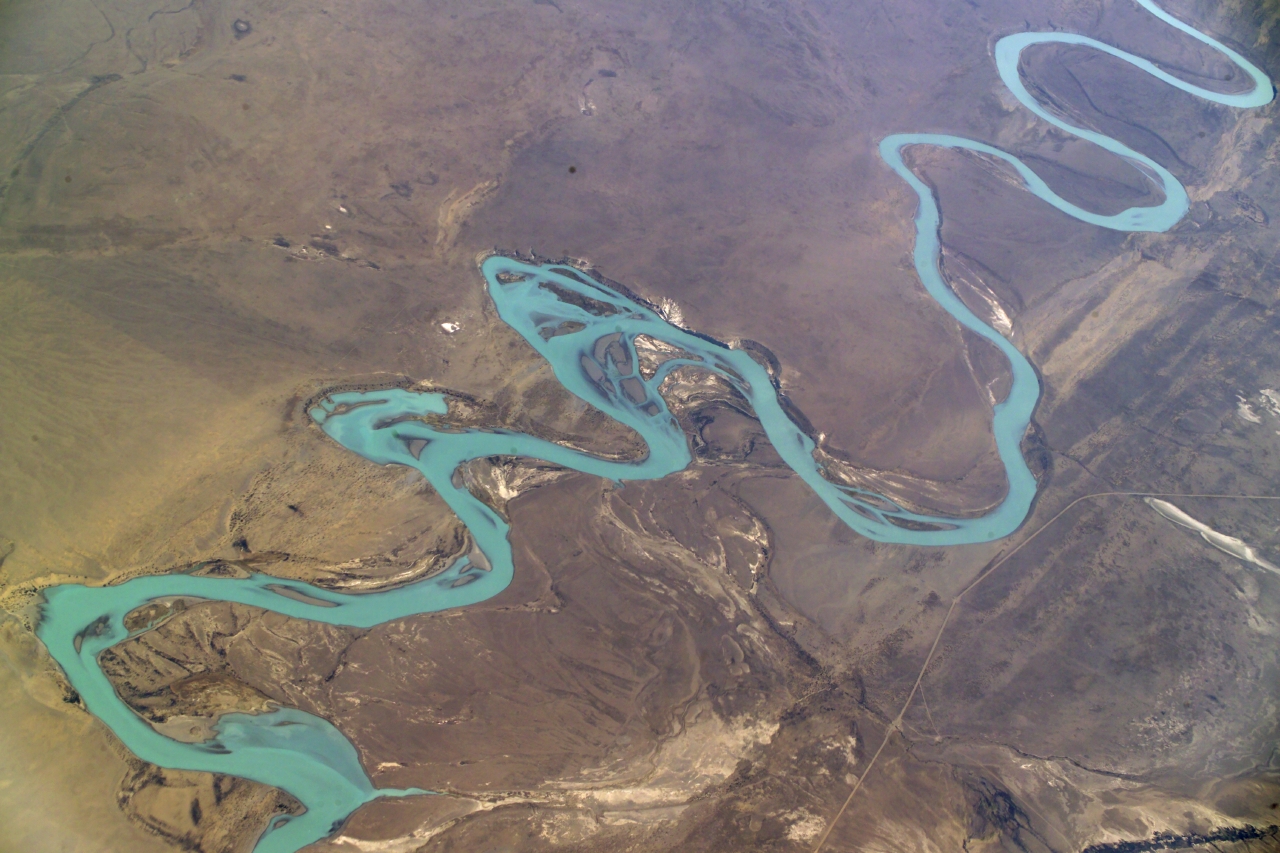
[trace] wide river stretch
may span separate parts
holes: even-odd
[[[1159,164],[1110,137],[1068,124],[1033,100],[1017,73],[1021,53],[1042,44],[1084,45],[1107,53],[1175,87],[1218,104],[1244,108],[1268,104],[1275,93],[1269,78],[1241,56],[1144,0],[1134,0],[1164,22],[1222,53],[1254,80],[1248,93],[1224,95],[1182,82],[1145,60],[1090,38],[1066,33],[1021,33],[1001,38],[994,48],[999,74],[1013,96],[1042,120],[1123,157],[1146,175],[1165,197],[1162,203],[1104,217],[1064,201],[1018,159],[987,144],[941,134],[898,134],[881,141],[880,156],[918,195],[914,263],[923,287],[962,325],[996,345],[1009,360],[1013,379],[1007,398],[994,406],[993,431],[1008,477],[1008,495],[990,514],[974,519],[941,518],[910,512],[884,497],[837,485],[825,477],[813,455],[814,442],[786,415],[767,371],[744,350],[730,348],[670,324],[654,309],[567,267],[533,264],[495,254],[480,267],[497,312],[550,364],[564,388],[637,432],[649,446],[647,456],[637,461],[610,461],[518,432],[433,427],[448,410],[441,393],[400,389],[332,394],[314,407],[310,414],[328,436],[376,463],[401,465],[419,470],[465,524],[477,548],[441,574],[389,591],[349,595],[263,575],[235,580],[183,574],[142,577],[111,586],[62,585],[45,590],[37,633],[84,702],[138,758],[164,767],[236,775],[285,790],[303,804],[305,814],[278,818],[265,827],[255,853],[291,853],[334,832],[357,807],[377,797],[429,793],[373,787],[352,744],[326,720],[287,707],[259,715],[222,715],[211,740],[185,744],[162,735],[122,702],[97,663],[99,654],[130,636],[123,619],[131,610],[157,599],[234,601],[293,617],[347,626],[370,627],[392,620],[486,601],[509,585],[514,569],[506,521],[454,480],[457,468],[469,460],[497,455],[533,458],[619,482],[664,477],[691,464],[689,442],[658,391],[665,377],[681,366],[715,372],[729,381],[750,403],[777,452],[847,526],[877,541],[939,546],[990,541],[1013,533],[1027,516],[1037,485],[1019,450],[1040,391],[1034,368],[1007,339],[972,313],[944,282],[939,265],[939,208],[928,187],[905,166],[900,153],[909,145],[930,145],[976,151],[1005,161],[1021,175],[1025,189],[1075,219],[1119,231],[1166,231],[1188,210],[1188,195],[1176,178]],[[666,359],[645,372],[635,345],[638,337],[649,354],[660,350]]]

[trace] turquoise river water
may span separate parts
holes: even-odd
[[[1135,0],[1157,18],[1231,58],[1255,83],[1248,93],[1224,95],[1185,83],[1145,60],[1095,40],[1067,33],[1022,33],[1001,38],[994,48],[999,74],[1011,93],[1040,119],[1129,160],[1162,191],[1164,202],[1105,217],[1067,203],[1018,159],[990,145],[953,136],[909,133],[889,136],[880,143],[881,158],[918,194],[914,264],[924,288],[956,321],[1001,349],[1012,367],[1012,383],[1007,398],[994,407],[993,432],[1008,476],[1008,495],[994,511],[977,519],[938,518],[907,511],[886,498],[834,484],[824,476],[813,456],[814,443],[785,413],[767,371],[747,354],[673,326],[650,307],[570,269],[491,255],[480,266],[497,313],[548,361],[567,390],[638,432],[649,446],[647,456],[632,463],[606,460],[525,434],[497,430],[436,428],[423,419],[448,413],[441,393],[399,389],[331,394],[310,412],[326,435],[371,461],[418,469],[465,524],[483,558],[461,558],[443,573],[396,589],[368,594],[341,594],[303,583],[259,575],[235,580],[182,574],[142,577],[111,586],[62,585],[45,590],[37,633],[86,705],[138,758],[165,767],[235,775],[286,790],[305,806],[304,815],[278,818],[264,829],[255,853],[290,853],[335,831],[355,809],[374,798],[430,793],[373,787],[351,743],[326,720],[287,707],[259,715],[227,714],[218,720],[212,740],[185,744],[160,734],[122,702],[97,663],[100,653],[130,636],[123,619],[132,609],[162,598],[232,601],[292,617],[367,628],[395,619],[483,602],[509,585],[514,569],[506,521],[455,481],[454,471],[468,460],[492,456],[530,457],[615,481],[656,479],[685,468],[691,461],[688,441],[657,390],[670,371],[685,365],[713,371],[727,379],[750,403],[779,455],[847,526],[877,541],[939,546],[990,541],[1015,532],[1029,511],[1037,485],[1018,449],[1041,391],[1034,368],[1008,340],[972,313],[946,285],[939,269],[939,207],[925,183],[905,167],[900,152],[909,145],[928,145],[971,150],[1006,161],[1022,178],[1025,189],[1075,219],[1120,231],[1165,232],[1188,210],[1187,193],[1173,175],[1153,160],[1104,135],[1068,124],[1036,103],[1018,76],[1019,56],[1029,47],[1046,44],[1084,45],[1110,54],[1183,91],[1222,105],[1244,108],[1267,104],[1275,93],[1270,80],[1244,58],[1145,0]],[[674,347],[675,354],[648,377],[640,374],[635,337],[646,336]]]

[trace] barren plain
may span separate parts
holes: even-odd
[[[565,391],[546,362],[495,314],[476,262],[487,251],[574,259],[664,310],[682,327],[765,354],[792,411],[834,469],[908,505],[957,516],[978,516],[1002,500],[1007,485],[991,433],[991,407],[1007,393],[1008,363],[921,290],[911,259],[915,197],[875,153],[881,137],[903,131],[962,134],[1018,155],[1066,199],[1104,214],[1161,200],[1137,169],[1036,119],[1006,93],[990,54],[996,37],[1026,30],[1083,32],[1210,89],[1239,90],[1239,69],[1126,0],[980,0],[950,3],[339,0],[319,3],[120,0],[10,1],[0,7],[0,852],[250,851],[270,818],[299,809],[289,794],[234,778],[141,763],[85,709],[35,635],[43,588],[184,571],[270,574],[357,593],[426,577],[469,549],[468,533],[417,472],[371,463],[327,439],[305,406],[333,389],[425,386],[452,394],[454,423],[525,432],[616,459],[645,452],[635,433]],[[1243,111],[1206,103],[1087,47],[1043,46],[1025,55],[1021,78],[1044,104],[1157,160],[1187,186],[1191,209],[1167,234],[1124,234],[1075,221],[1022,190],[1002,164],[962,151],[911,148],[907,160],[939,199],[944,276],[961,298],[996,306],[1040,376],[1042,395],[1022,448],[1040,487],[1031,515],[1011,538],[940,549],[871,542],[845,528],[779,458],[742,397],[711,381],[672,381],[667,400],[690,439],[695,463],[665,480],[616,484],[523,458],[470,462],[467,486],[511,521],[516,580],[499,596],[474,606],[349,630],[221,602],[162,603],[135,620],[156,625],[102,656],[119,697],[169,737],[203,740],[222,714],[293,706],[331,721],[351,741],[374,784],[440,793],[369,803],[310,851],[448,851],[1134,851],[1280,850],[1280,500],[1280,439],[1280,106]],[[1170,0],[1164,8],[1280,77],[1280,4]],[[1153,509],[1149,493],[1252,549],[1253,562]]]

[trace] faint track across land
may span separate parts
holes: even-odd
[[[1142,498],[1218,499],[1280,501],[1280,496],[1113,491],[1084,495],[1070,502],[1007,553],[999,557],[985,569],[967,586],[953,598],[922,666],[903,706],[887,728],[883,740],[840,808],[831,820],[813,848],[812,853],[821,853],[830,835],[869,775],[893,734],[901,729],[904,717],[921,686],[924,677],[932,661],[953,613],[964,597],[1042,533],[1079,504],[1094,499],[1106,497]]]

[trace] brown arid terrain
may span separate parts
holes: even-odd
[[[1083,32],[1223,92],[1241,86],[1231,65],[1126,0],[848,3],[571,0],[170,2],[10,0],[0,17],[0,853],[249,853],[270,817],[300,808],[288,794],[237,778],[159,768],[137,760],[82,705],[33,633],[42,588],[177,571],[272,574],[357,593],[426,577],[472,547],[467,532],[417,472],[372,464],[326,438],[304,407],[325,390],[412,385],[450,390],[453,423],[516,429],[617,459],[645,452],[636,434],[566,392],[545,362],[495,314],[475,259],[493,250],[578,259],[715,340],[756,342],[831,466],[909,505],[969,517],[998,504],[1007,486],[991,433],[991,407],[1009,388],[1004,357],[960,326],[921,289],[911,262],[915,196],[875,153],[880,138],[903,130],[964,135],[1017,154],[1067,199],[1102,213],[1160,200],[1134,168],[1037,120],[1003,89],[990,53],[996,37],[1028,29]],[[944,274],[963,299],[997,305],[1042,380],[1042,397],[1022,448],[1041,487],[1032,514],[1011,538],[944,549],[874,543],[847,529],[776,455],[747,404],[725,385],[679,376],[667,391],[695,454],[690,469],[659,481],[616,484],[521,458],[470,462],[465,482],[511,521],[516,578],[502,595],[475,606],[349,630],[217,602],[160,603],[131,619],[159,626],[104,653],[102,664],[123,700],[170,738],[204,740],[221,713],[289,706],[326,718],[348,736],[377,787],[425,787],[440,795],[371,802],[311,851],[330,853],[769,851],[1140,853],[1170,849],[1259,853],[1280,848],[1280,499],[1280,453],[1280,105],[1244,111],[1207,104],[1085,47],[1037,47],[1023,59],[1023,80],[1052,109],[1160,161],[1187,186],[1192,208],[1168,234],[1123,234],[1076,222],[1018,188],[1003,164],[957,150],[909,149],[908,162],[940,199]],[[1164,6],[1280,78],[1280,3],[1171,0]],[[1244,559],[1141,499],[1152,494],[1253,551]]]

